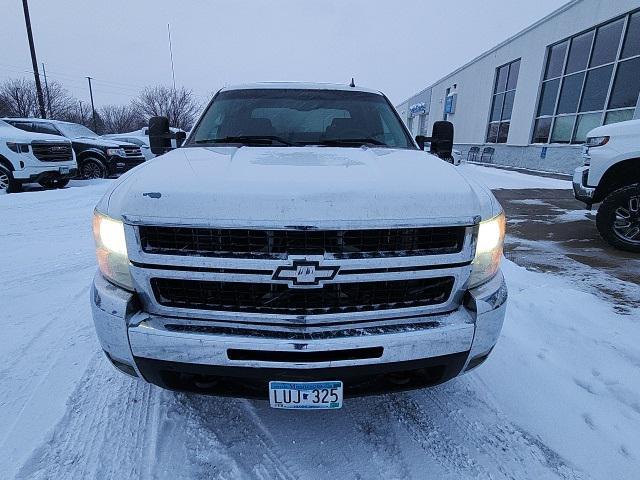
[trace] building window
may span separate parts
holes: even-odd
[[[486,143],[506,143],[508,135],[511,117],[515,96],[520,64],[519,59],[497,68],[491,107],[489,123],[487,130]]]
[[[640,12],[635,12],[564,40],[548,48],[546,65],[542,82],[532,138],[532,143],[554,143],[577,144],[584,143],[590,129],[606,124],[632,119],[640,94]]]

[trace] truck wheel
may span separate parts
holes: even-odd
[[[81,178],[86,179],[93,179],[106,178],[106,169],[102,163],[98,160],[94,158],[89,158],[81,162],[80,169],[80,174]]]
[[[21,184],[14,180],[12,173],[9,169],[2,165],[0,165],[0,193],[13,193],[21,191]]]
[[[597,227],[602,237],[615,248],[633,252],[640,252],[640,184],[635,184],[617,190],[608,195],[598,209],[596,220]]]
[[[67,186],[69,182],[69,179],[47,179],[49,180],[44,180],[39,182],[41,186],[45,188],[46,189],[61,189]]]

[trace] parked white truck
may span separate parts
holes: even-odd
[[[62,188],[67,185],[70,179],[77,175],[77,165],[71,143],[67,140],[57,136],[31,132],[25,132],[12,126],[0,119],[0,193],[10,193],[20,191],[24,183],[39,183],[46,188]]]
[[[480,365],[490,354],[499,336],[506,309],[507,289],[499,268],[505,228],[504,211],[489,190],[466,177],[454,166],[417,148],[430,140],[432,151],[450,157],[453,131],[450,123],[438,124],[434,137],[413,139],[387,98],[377,91],[340,85],[272,83],[225,88],[216,94],[182,146],[122,176],[95,208],[94,228],[99,268],[90,294],[95,328],[108,359],[121,371],[165,388],[228,396],[268,398],[274,408],[340,408],[344,397],[436,385]],[[158,154],[171,145],[167,119],[153,118],[150,125],[151,148]]]
[[[600,203],[596,217],[596,225],[602,237],[614,247],[633,252],[640,252],[640,119],[598,127],[590,131],[583,151],[584,165],[575,170],[573,180],[574,195],[577,199],[586,203],[589,208],[596,203]]]

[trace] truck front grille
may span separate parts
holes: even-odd
[[[157,278],[151,279],[151,285],[157,302],[165,307],[268,314],[307,315],[357,312],[426,306],[440,304],[448,300],[454,284],[454,277],[435,278],[389,281],[326,284],[323,288],[303,289],[290,288],[283,284],[211,281]]]
[[[141,245],[144,252],[154,254],[212,257],[224,257],[286,259],[288,255],[320,255],[329,254],[337,258],[397,257],[459,253],[462,248],[465,236],[465,227],[440,227],[352,230],[275,230],[219,229],[182,227],[140,226],[139,230]]]
[[[73,160],[73,152],[70,144],[66,143],[40,142],[32,142],[31,146],[33,154],[40,162],[64,162]]]
[[[135,145],[124,145],[120,147],[124,150],[127,158],[136,158],[143,157],[140,147],[139,147]]]

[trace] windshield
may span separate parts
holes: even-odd
[[[379,94],[354,91],[296,89],[245,89],[220,92],[210,105],[191,136],[188,145],[219,144],[237,144],[287,146],[296,145],[360,146],[365,145],[415,149],[414,145],[403,127],[399,118],[385,97]]]
[[[83,125],[70,123],[60,123],[56,125],[57,127],[65,137],[71,138],[84,137],[98,137],[98,135]]]

